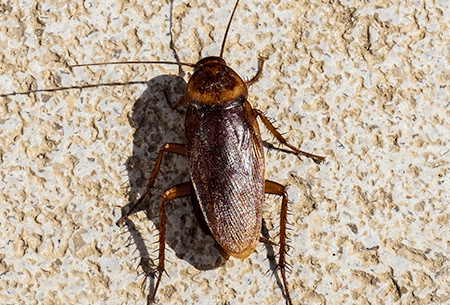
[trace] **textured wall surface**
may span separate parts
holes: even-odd
[[[449,164],[450,154],[450,9],[448,1],[292,1],[240,1],[223,58],[246,80],[257,71],[257,58],[260,54],[268,57],[261,80],[250,88],[249,102],[272,118],[290,142],[304,150],[328,157],[323,165],[274,150],[266,152],[266,178],[288,185],[291,213],[289,286],[294,304],[450,304]],[[172,66],[131,65],[68,69],[69,64],[131,60],[176,60],[193,63],[207,55],[218,55],[233,1],[174,1],[172,9],[169,0],[137,1],[28,1],[0,0],[0,217],[0,304],[145,304],[155,282],[148,272],[157,254],[158,196],[164,188],[189,180],[185,158],[173,155],[166,157],[157,183],[143,210],[131,216],[127,226],[120,228],[115,225],[124,207],[135,201],[145,188],[160,147],[166,142],[184,143],[184,109],[171,111],[163,92],[174,102],[182,93],[191,69]],[[211,238],[205,236],[197,224],[188,198],[168,203],[167,269],[156,298],[162,304],[286,304],[266,254],[273,250],[261,244],[247,260],[222,260]],[[269,195],[264,206],[264,217],[273,240],[277,240],[280,199]],[[276,144],[272,135],[260,124],[265,141]],[[15,95],[7,94],[57,88],[61,90]],[[114,86],[97,85],[122,82]]]

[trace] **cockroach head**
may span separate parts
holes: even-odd
[[[220,57],[212,57],[214,56],[204,58],[197,62],[194,69],[194,73],[190,79],[187,85],[184,97],[184,101],[186,105],[194,102],[210,106],[217,106],[221,105],[226,106],[242,96],[247,99],[248,93],[247,86],[237,73],[227,66],[225,61]]]

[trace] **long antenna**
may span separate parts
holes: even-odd
[[[62,87],[47,89],[38,89],[21,92],[16,92],[10,93],[0,94],[0,97],[4,97],[20,95],[28,95],[36,93],[54,92],[61,91],[70,90],[74,90],[90,88],[104,87],[113,86],[123,86],[128,85],[143,84],[147,84],[147,81],[130,81],[132,82],[120,83],[119,82],[109,83],[91,84],[75,86],[67,87]]]
[[[81,64],[73,65],[69,65],[70,68],[77,67],[96,66],[105,65],[109,65],[130,64],[169,64],[183,66],[195,67],[195,64],[189,63],[180,62],[160,61],[124,61],[122,62],[111,62],[95,63]]]
[[[240,0],[237,0],[231,15],[228,23],[226,31],[224,36],[222,45],[220,55],[218,56],[222,57],[224,50],[226,40],[231,23],[232,20],[235,12],[237,8],[239,1]]]

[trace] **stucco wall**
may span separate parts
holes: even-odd
[[[450,9],[448,1],[241,1],[233,23],[223,59],[246,80],[256,73],[258,55],[268,56],[261,80],[250,88],[249,103],[267,113],[294,146],[327,157],[325,164],[271,150],[266,153],[266,178],[289,186],[290,210],[290,262],[292,269],[288,276],[293,304],[443,304],[450,303],[449,240],[450,76]],[[185,158],[172,155],[166,158],[152,197],[148,201],[147,214],[141,211],[130,217],[129,227],[120,228],[114,225],[122,210],[144,190],[159,149],[166,142],[184,143],[184,109],[173,112],[167,104],[162,90],[167,89],[171,101],[179,97],[192,69],[169,66],[133,65],[67,69],[69,64],[126,60],[174,60],[176,54],[181,61],[194,63],[207,55],[218,55],[233,1],[174,1],[172,12],[168,1],[4,1],[0,2],[0,95],[33,90],[80,86],[84,88],[0,97],[0,304],[146,304],[153,278],[146,280],[140,262],[157,256],[157,200],[162,189],[189,180]],[[156,297],[163,304],[285,304],[263,244],[246,260],[231,259],[224,263],[210,238],[203,235],[192,213],[189,198],[168,203],[167,272]],[[263,210],[267,226],[276,242],[280,200],[269,196]],[[260,124],[265,141],[276,144],[272,135]],[[122,83],[126,85],[87,87],[102,83]]]

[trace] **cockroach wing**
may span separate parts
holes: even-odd
[[[235,257],[244,258],[250,255],[255,249],[260,236],[262,219],[261,208],[264,198],[264,157],[261,136],[251,105],[242,96],[226,106],[208,106],[192,104],[188,108],[186,116],[186,147],[190,176],[205,220],[214,238],[226,253]]]

